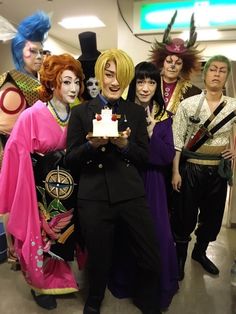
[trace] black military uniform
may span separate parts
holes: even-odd
[[[100,113],[104,104],[99,94],[95,99],[73,108],[68,128],[68,135],[66,161],[79,182],[78,191],[78,201],[79,217],[88,252],[89,288],[89,297],[100,304],[103,298],[110,271],[113,244],[113,240],[115,227],[120,219],[128,228],[130,238],[126,240],[131,242],[133,251],[136,257],[140,272],[137,276],[137,282],[134,302],[144,313],[146,308],[157,308],[155,313],[159,313],[159,303],[157,290],[159,286],[159,258],[153,225],[146,202],[143,183],[138,169],[146,164],[148,153],[147,149],[148,141],[144,109],[134,103],[119,99],[115,113],[119,116],[118,125],[119,131],[124,131],[129,126],[131,130],[128,148],[120,149],[108,141],[107,145],[101,146],[96,150],[92,148],[86,139],[86,135],[92,130],[92,121],[96,113]]]

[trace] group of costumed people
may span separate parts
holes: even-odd
[[[134,67],[131,58],[124,52],[118,49],[111,49],[101,53],[96,48],[96,33],[84,32],[79,35],[82,54],[77,60],[67,54],[49,56],[43,61],[43,43],[50,28],[50,19],[44,12],[38,12],[19,23],[17,30],[9,26],[13,32],[12,53],[16,69],[3,74],[0,78],[0,130],[2,163],[0,175],[0,191],[5,197],[0,199],[0,213],[4,214],[8,239],[9,255],[18,262],[37,304],[45,309],[54,309],[57,305],[55,295],[76,292],[79,288],[69,263],[77,253],[79,269],[87,263],[89,290],[83,313],[99,313],[106,287],[118,298],[131,297],[135,305],[145,314],[158,313],[168,308],[179,287],[178,282],[184,278],[184,268],[190,236],[199,222],[196,232],[197,239],[192,255],[209,273],[216,275],[220,270],[206,257],[206,250],[210,241],[215,241],[221,225],[226,197],[227,183],[230,179],[230,161],[235,155],[234,150],[228,146],[236,102],[233,98],[223,96],[223,88],[230,72],[230,62],[225,56],[215,56],[206,63],[204,70],[205,91],[191,84],[190,75],[201,70],[200,52],[197,48],[194,20],[192,15],[190,26],[190,36],[188,41],[169,36],[177,13],[173,16],[164,33],[162,42],[155,41],[151,48],[150,61],[141,62]],[[93,118],[102,108],[109,106],[119,117],[118,126],[121,136],[117,139],[95,138],[91,135]],[[120,96],[129,87],[126,101]],[[72,110],[70,105],[77,102],[84,103],[75,106]],[[208,125],[215,131],[206,132]],[[205,122],[204,131],[199,125]],[[205,185],[206,179],[209,185],[207,190]]]

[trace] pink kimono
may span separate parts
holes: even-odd
[[[0,214],[9,213],[8,232],[14,236],[15,242],[15,248],[26,280],[33,289],[41,293],[48,294],[62,294],[69,293],[79,290],[72,271],[68,263],[64,261],[46,257],[43,250],[44,244],[42,239],[41,224],[39,213],[32,162],[30,154],[35,152],[40,153],[45,153],[56,150],[61,150],[65,148],[67,130],[61,128],[47,108],[41,101],[37,101],[34,105],[23,112],[16,123],[13,129],[4,151],[4,155],[0,178]]]

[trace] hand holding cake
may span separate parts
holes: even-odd
[[[123,149],[127,147],[129,142],[128,139],[131,133],[131,129],[128,127],[125,131],[121,132],[119,137],[111,138],[110,139],[111,143],[117,146],[118,148]]]
[[[95,149],[99,147],[107,144],[109,140],[109,138],[105,136],[103,137],[94,137],[90,132],[86,137],[86,138],[90,144],[91,144],[94,149],[95,147]]]

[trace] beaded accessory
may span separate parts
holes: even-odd
[[[166,83],[163,79],[163,93],[165,105],[167,108],[167,106],[172,95],[177,83],[177,81],[172,83]]]
[[[12,70],[7,72],[0,75],[0,87],[4,84],[8,82],[10,82],[17,86],[20,90],[24,96],[26,100],[28,106],[32,106],[39,98],[38,90],[37,90],[40,85],[40,82],[35,78],[16,70]]]
[[[67,126],[70,116],[70,109],[68,105],[67,115],[64,119],[62,118],[61,118],[56,109],[50,100],[48,103],[48,107],[51,113],[52,113],[56,120],[59,125],[64,127]]]

